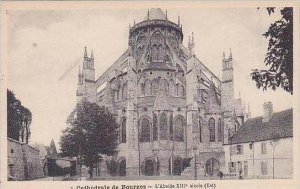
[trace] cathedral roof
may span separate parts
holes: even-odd
[[[268,122],[263,122],[262,120],[262,116],[248,119],[241,127],[237,132],[237,133],[232,136],[232,143],[235,144],[243,143],[248,142],[262,141],[283,138],[288,137],[292,137],[293,135],[293,109],[290,109],[286,110],[274,113]]]
[[[149,19],[152,20],[166,20],[166,16],[161,9],[162,8],[151,8],[149,12]],[[144,19],[144,20],[148,20],[148,14]]]

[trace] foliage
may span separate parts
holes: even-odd
[[[28,143],[31,133],[30,129],[30,125],[32,120],[32,115],[31,111],[27,108],[21,105],[21,101],[17,99],[16,99],[15,95],[12,91],[8,90],[7,91],[7,136],[13,139],[24,142]]]
[[[62,156],[67,157],[75,157],[80,156],[80,160],[84,165],[88,166],[90,171],[91,171],[95,163],[102,159],[102,155],[113,155],[116,151],[117,146],[118,142],[118,125],[115,116],[106,108],[102,106],[101,107],[94,103],[89,102],[85,100],[80,103],[78,103],[76,108],[69,116],[67,120],[68,127],[64,130],[60,140],[61,152]]]
[[[259,70],[257,69],[252,70],[251,77],[256,82],[256,86],[265,90],[268,88],[272,88],[274,90],[279,87],[280,87],[291,94],[293,94],[293,8],[289,7],[285,7],[280,11],[281,15],[281,19],[276,21],[270,25],[267,32],[262,35],[268,39],[269,39],[269,42],[267,51],[266,56],[264,61],[266,66],[268,69]],[[268,7],[267,10],[269,15],[274,14],[275,7]]]

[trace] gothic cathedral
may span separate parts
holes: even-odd
[[[229,143],[232,135],[248,117],[240,98],[234,99],[233,57],[231,51],[227,59],[223,53],[222,68],[222,80],[215,76],[197,57],[194,52],[194,44],[193,34],[186,48],[183,44],[182,26],[178,17],[178,24],[168,20],[167,11],[165,14],[160,8],[149,10],[143,21],[134,24],[129,30],[128,49],[99,77],[95,80],[94,58],[93,53],[88,57],[86,48],[84,53],[83,68],[79,70],[78,78],[77,101],[79,102],[84,98],[101,105],[108,107],[113,113],[117,115],[120,126],[118,153],[113,157],[105,157],[105,161],[102,161],[98,168],[103,173],[113,176],[125,176],[129,177],[146,176],[158,176],[167,178],[171,176],[179,176],[191,179],[217,176],[219,171],[226,172],[223,144]]]

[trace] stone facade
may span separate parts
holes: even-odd
[[[30,146],[29,144],[23,143],[20,142],[10,138],[8,138],[8,179],[11,180],[29,180],[39,178],[44,176],[43,169],[43,165],[42,161],[39,156],[39,150]]]
[[[111,67],[95,80],[94,59],[93,54],[88,58],[86,48],[84,54],[83,68],[79,71],[77,96],[78,102],[85,98],[100,105],[104,105],[117,115],[120,126],[120,132],[118,154],[114,157],[105,158],[111,168],[105,169],[110,175],[129,176],[157,176],[184,175],[188,178],[209,176],[214,177],[221,171],[225,171],[225,159],[223,145],[236,130],[235,130],[247,117],[245,109],[241,104],[241,100],[234,99],[233,78],[233,60],[231,52],[228,58],[223,57],[222,63],[223,67],[223,76],[221,80],[212,73],[197,57],[194,53],[194,40],[193,35],[187,47],[182,44],[183,39],[182,26],[178,17],[178,23],[169,21],[167,15],[163,13],[161,9],[151,9],[142,22],[137,23],[129,29],[128,48]]]
[[[230,144],[224,145],[226,166],[227,173],[238,176],[241,172],[244,178],[277,178],[275,179],[289,178],[293,178],[293,110],[291,109],[273,113],[273,107],[271,102],[269,102],[264,104],[264,112],[263,116],[248,119],[236,133],[232,136]]]

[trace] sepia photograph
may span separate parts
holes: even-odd
[[[1,151],[1,183],[4,188],[22,188],[22,184],[30,183],[47,188],[47,183],[68,184],[61,188],[92,189],[96,188],[131,189],[130,184],[135,183],[137,188],[157,189],[162,188],[214,188],[224,188],[220,183],[231,180],[242,186],[244,182],[260,188],[256,182],[272,184],[277,188],[276,182],[284,182],[288,188],[296,188],[298,173],[299,144],[295,130],[299,108],[298,77],[293,74],[299,66],[294,64],[299,45],[299,4],[279,2],[273,4],[255,3],[248,5],[240,3],[171,2],[104,2],[4,2],[1,11]]]

